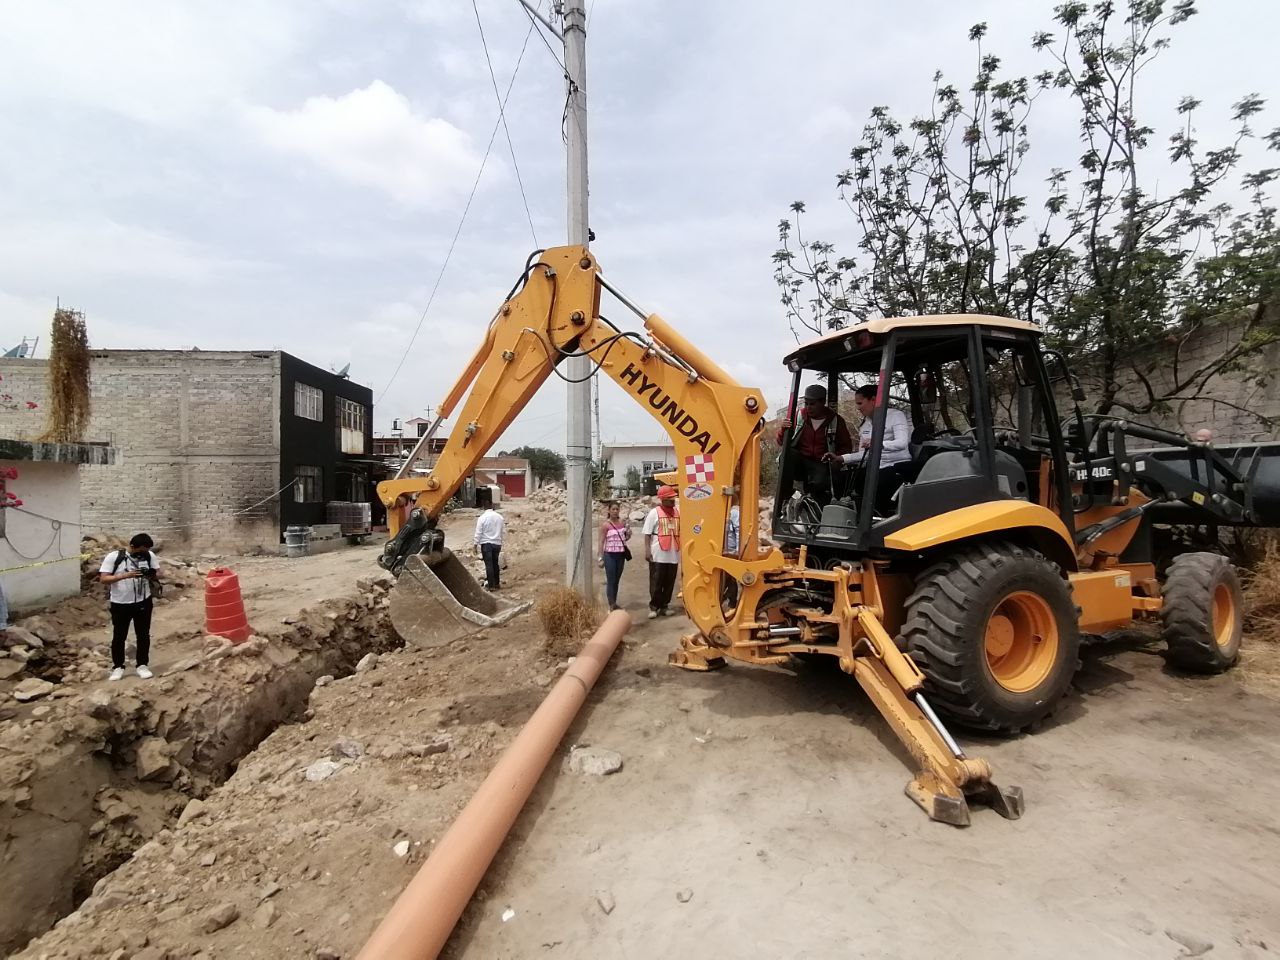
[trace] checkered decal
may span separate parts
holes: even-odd
[[[714,480],[714,464],[711,458],[704,454],[686,456],[685,465],[687,479],[690,484],[706,483]]]

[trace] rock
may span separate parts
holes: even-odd
[[[8,657],[0,657],[0,680],[6,680],[11,678],[22,672],[25,668],[25,662]]]
[[[446,738],[427,744],[417,744],[408,746],[405,752],[412,756],[423,757],[446,752],[451,748],[451,740]]]
[[[54,691],[55,687],[53,683],[37,678],[29,678],[20,682],[12,691],[13,697],[20,702],[26,702],[38,699],[48,695]]]
[[[356,759],[362,756],[365,752],[362,744],[356,741],[344,739],[336,742],[331,749],[330,756],[335,760],[343,758]]]
[[[313,782],[323,781],[331,776],[340,769],[341,765],[329,759],[322,759],[316,761],[306,768],[304,776],[306,780]]]
[[[43,649],[44,643],[35,633],[22,627],[10,626],[3,633],[5,637],[3,644],[11,647],[20,645],[32,649]]]
[[[1181,956],[1188,957],[1198,957],[1212,950],[1214,946],[1213,942],[1191,933],[1171,928],[1165,928],[1166,936],[1183,947],[1185,952]]]
[[[678,891],[677,890],[676,897],[679,903],[688,903],[693,897],[693,891],[689,888],[685,888]]]
[[[409,840],[402,840],[393,845],[392,850],[397,857],[406,857],[411,847]]]
[[[566,760],[566,768],[569,772],[597,776],[613,774],[623,768],[623,757],[615,751],[592,747],[574,747]]]
[[[177,822],[177,827],[183,827],[192,820],[204,814],[206,810],[206,804],[201,799],[192,799],[185,806]]]
[[[336,951],[326,948],[318,948],[313,955],[315,960],[341,960],[341,955]]]
[[[371,652],[363,656],[358,662],[356,666],[356,672],[366,672],[373,669],[377,665],[379,658],[377,653]]]
[[[215,852],[210,851],[202,855],[199,859],[199,865],[203,867],[211,867],[215,864],[217,857]]]
[[[167,676],[191,670],[199,666],[201,662],[201,657],[193,656],[181,660],[172,665],[164,674]]]
[[[322,675],[316,679],[315,684],[316,687],[322,687],[334,682],[335,679],[333,675]]]
[[[255,912],[251,922],[255,928],[265,930],[272,926],[278,917],[278,909],[273,901],[269,901],[262,902]]]
[[[199,925],[200,932],[211,933],[225,928],[239,918],[239,909],[235,904],[228,902],[219,905],[205,913]]]
[[[136,772],[140,780],[162,780],[167,778],[171,762],[168,743],[164,739],[156,737],[146,737],[137,742]]]
[[[614,897],[610,891],[598,891],[596,895],[596,901],[601,911],[606,915],[611,914],[615,908],[616,902]]]

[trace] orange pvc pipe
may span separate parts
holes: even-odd
[[[604,621],[517,736],[360,951],[356,960],[433,960],[441,950],[589,692],[631,624],[629,614],[615,610]]]

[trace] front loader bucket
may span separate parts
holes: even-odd
[[[531,602],[517,602],[500,598],[482,588],[460,560],[447,548],[427,555],[415,554],[408,558],[391,593],[389,613],[392,624],[398,634],[407,644],[420,648],[436,647],[487,628],[505,623],[531,606]]]

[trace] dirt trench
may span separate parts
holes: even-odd
[[[302,611],[283,628],[236,646],[211,638],[146,684],[98,685],[92,689],[60,683],[63,673],[75,674],[75,666],[51,658],[36,675],[57,685],[50,696],[40,701],[7,708],[0,741],[0,874],[23,882],[6,884],[0,903],[0,956],[14,952],[77,908],[118,867],[159,831],[178,822],[189,802],[206,797],[235,772],[239,762],[280,725],[306,717],[308,699],[319,678],[351,675],[363,656],[400,647],[386,619],[385,581],[373,581],[364,596],[328,600]]]

